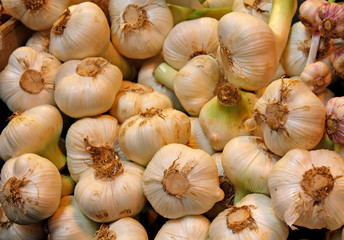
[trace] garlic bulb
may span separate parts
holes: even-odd
[[[74,181],[78,182],[84,172],[88,169],[94,167],[96,168],[100,163],[100,159],[98,158],[109,156],[109,161],[111,156],[118,157],[118,153],[115,149],[115,146],[118,133],[120,127],[117,120],[113,117],[108,115],[102,115],[91,118],[85,118],[78,120],[71,125],[68,130],[66,136],[67,164],[70,175]]]
[[[69,0],[48,0],[50,1],[42,0],[20,0],[22,1],[14,0],[2,0],[2,4],[6,11],[12,16],[21,21],[24,25],[33,30],[39,31],[44,30],[48,30],[52,26],[55,21],[63,12],[68,6]]]
[[[163,240],[188,239],[207,240],[209,236],[208,237],[208,232],[210,224],[210,221],[205,217],[201,215],[196,215],[194,216],[187,216],[177,219],[168,220],[160,229],[154,239],[155,240]]]
[[[123,123],[127,119],[135,115],[145,112],[147,109],[154,108],[162,109],[167,108],[172,108],[173,104],[169,97],[165,94],[159,91],[155,90],[151,87],[140,84],[127,81],[123,81],[122,85],[119,92],[116,96],[114,103],[110,109],[109,114],[117,118],[119,123]]]
[[[304,68],[300,76],[300,80],[309,87],[312,91],[313,92],[317,94],[323,92],[326,88],[331,82],[332,78],[329,67],[323,62],[319,61],[317,61],[317,62],[309,64]]]
[[[165,94],[170,98],[173,103],[173,108],[177,110],[183,111],[183,108],[179,100],[175,94],[173,90],[170,89],[163,84],[161,83],[154,77],[153,72],[162,62],[163,64],[163,59],[162,54],[160,54],[152,58],[146,60],[142,65],[138,73],[137,83],[151,87],[155,90],[159,91]]]
[[[208,55],[200,55],[196,56],[186,63],[176,74],[173,80],[173,89],[176,95],[180,101],[183,107],[189,114],[194,116],[198,116],[203,106],[214,97],[214,92],[217,85],[219,81],[220,75],[220,71],[218,62],[212,57]]]
[[[343,6],[338,3],[330,3],[328,4],[323,4],[320,8],[319,6],[318,15],[316,21],[317,24],[320,32],[324,37],[329,38],[343,38],[344,36],[344,10]]]
[[[59,206],[53,215],[48,219],[48,223],[47,227],[50,234],[50,238],[54,240],[79,239],[86,240],[92,240],[94,235],[99,227],[99,224],[86,217],[81,211],[76,201],[74,196],[66,196],[61,199]]]
[[[249,240],[263,239],[286,240],[289,234],[289,230],[287,225],[276,217],[271,204],[271,200],[268,196],[261,194],[249,194],[234,206],[231,206],[219,214],[212,222],[209,229],[209,235],[211,240],[220,240],[229,239],[238,240],[242,239]]]
[[[46,235],[44,229],[44,224],[40,222],[38,223],[27,225],[23,225],[17,224],[9,220],[6,216],[2,207],[0,207],[0,239],[5,240],[44,240],[46,239]]]
[[[47,159],[34,154],[28,153],[7,160],[1,170],[0,191],[0,199],[6,216],[12,221],[16,223],[25,225],[29,224],[36,223],[51,216],[57,209],[60,201],[62,185],[59,170]]]
[[[323,104],[317,96],[304,84],[300,81],[295,79],[280,79],[274,81],[268,86],[263,95],[259,98],[254,107],[253,119],[258,126],[263,132],[263,137],[266,145],[272,152],[281,156],[293,148],[311,149],[317,145],[322,138],[324,133],[325,119],[326,112]]]
[[[49,48],[50,38],[50,30],[47,30],[43,31],[38,31],[34,32],[32,36],[27,40],[26,45],[35,49],[38,51],[48,52]]]
[[[218,22],[216,19],[208,17],[202,17],[202,18],[186,21],[181,22],[174,26],[166,38],[164,42],[163,49],[163,56],[165,61],[170,65],[177,70],[181,69],[190,59],[198,55],[210,55],[216,57],[217,49],[219,45],[217,33],[217,28]]]
[[[250,92],[240,91],[233,84],[227,83],[216,89],[218,90],[218,94],[202,107],[199,117],[199,122],[212,147],[216,150],[222,151],[228,141],[235,137],[243,135],[251,135],[252,131],[247,131],[244,126],[245,120],[251,117],[253,113],[254,105],[257,100],[256,95]]]
[[[82,3],[82,2],[86,2],[86,1],[95,3],[96,4],[100,7],[105,14],[108,19],[110,19],[109,12],[109,0],[70,0],[69,5],[70,6]]]
[[[268,23],[272,6],[272,0],[234,0],[232,8],[233,13],[234,12],[243,12],[257,17],[261,19],[265,22]]]
[[[128,217],[124,217],[108,225],[103,224],[97,232],[93,239],[94,240],[112,239],[117,240],[148,240],[148,236],[146,231],[142,225],[136,220],[132,218]]]
[[[109,61],[112,64],[117,66],[122,72],[124,79],[132,79],[134,75],[133,69],[123,57],[119,54],[110,41],[110,28],[104,12],[94,3],[90,2],[85,2],[68,7],[64,13],[55,22],[51,30],[50,37],[49,52],[62,61],[66,61],[74,59],[83,59],[87,57],[102,57]]]
[[[317,229],[326,228],[332,230],[339,229],[344,223],[344,213],[341,207],[343,205],[344,193],[344,180],[343,176],[344,164],[344,158],[337,153],[333,151],[323,149],[309,151],[301,149],[292,149],[274,165],[268,177],[268,185],[270,190],[274,212],[280,219],[286,222],[292,229],[294,225],[301,226],[311,229]]]
[[[62,169],[65,166],[66,158],[59,148],[58,144],[62,129],[62,118],[58,109],[50,105],[40,105],[20,113],[16,113],[8,124],[3,130],[0,136],[0,157],[5,161],[12,157],[27,153],[35,153],[52,161],[58,169]]]
[[[330,59],[332,66],[336,75],[342,78],[344,78],[344,46],[342,46],[335,49],[331,52]]]
[[[76,185],[75,190],[75,197],[80,208],[86,216],[94,221],[104,223],[112,222],[124,217],[132,217],[137,215],[142,210],[146,203],[146,199],[143,192],[142,179],[144,168],[132,162],[126,161],[120,161],[116,156],[110,155],[102,154],[94,167],[87,170],[85,172]]]
[[[166,218],[178,218],[189,215],[196,215],[205,213],[213,207],[215,203],[223,199],[224,195],[223,191],[219,188],[219,180],[217,174],[217,168],[215,163],[211,156],[203,150],[197,149],[192,149],[182,144],[173,143],[161,147],[149,163],[144,172],[143,177],[143,187],[145,195],[152,206],[157,213]]]
[[[249,193],[261,193],[269,196],[269,191],[267,183],[267,177],[273,166],[280,158],[280,157],[272,153],[266,146],[262,138],[254,136],[240,136],[235,138],[234,138],[226,144],[222,154],[221,160],[224,171],[230,182],[234,185],[235,191],[235,196],[234,203],[236,203]]]
[[[215,151],[212,147],[207,137],[201,127],[199,122],[199,118],[193,117],[189,117],[189,118],[191,125],[191,131],[189,139],[186,145],[192,148],[197,149],[201,149],[208,153],[208,154],[212,155],[216,152]]]
[[[12,112],[19,111],[23,111],[39,105],[48,104],[55,105],[54,96],[54,89],[55,85],[54,78],[61,63],[57,58],[50,54],[45,52],[40,52],[30,47],[20,47],[11,53],[7,66],[0,74],[0,97],[7,105]]]
[[[131,160],[143,166],[146,166],[157,151],[163,146],[172,143],[176,143],[187,144],[191,130],[191,125],[188,116],[182,112],[171,108],[159,109],[155,108],[151,108],[140,114],[131,117],[122,123],[119,131],[118,138],[119,147],[120,147],[125,155]]]
[[[317,20],[320,7],[325,4],[328,4],[328,2],[324,0],[307,0],[302,3],[299,8],[299,15],[298,17],[304,26],[311,32],[318,31],[318,27],[319,27],[316,20]]]
[[[90,116],[94,116],[102,114],[110,109],[120,88],[123,78],[122,74],[118,67],[109,63],[108,61],[100,57],[89,57],[82,60],[71,60],[66,62],[62,65],[56,78],[55,99],[57,105],[62,112],[71,117],[76,118],[80,118]]]
[[[329,100],[326,105],[326,131],[329,137],[335,144],[344,145],[344,97],[334,97]]]
[[[109,12],[111,19],[111,39],[114,45],[121,54],[129,58],[140,59],[146,59],[156,55],[161,51],[165,39],[173,26],[173,18],[171,12],[168,7],[165,0],[130,0],[126,1],[118,0],[109,0]]]
[[[237,12],[233,12],[227,14],[219,20],[218,30],[221,52],[221,58],[226,78],[234,83],[240,88],[247,90],[257,90],[268,85],[274,76],[278,68],[279,63],[276,55],[275,46],[275,39],[274,34],[267,24],[263,21],[254,16],[245,13]]]

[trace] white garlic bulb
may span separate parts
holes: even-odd
[[[132,162],[126,161],[121,161],[112,156],[108,156],[104,154],[100,156],[96,166],[85,171],[85,172],[76,185],[74,194],[78,204],[83,213],[89,218],[96,222],[107,223],[112,222],[124,217],[132,217],[137,215],[142,210],[146,203],[146,199],[143,191],[142,182],[142,177],[144,168]]]
[[[166,38],[164,42],[163,49],[163,56],[165,61],[174,68],[178,70],[182,68],[190,59],[198,55],[209,55],[216,56],[217,50],[219,45],[217,33],[217,28],[218,22],[216,19],[208,17],[202,17],[202,18],[186,21],[181,22],[174,26]]]
[[[63,63],[55,79],[56,83],[55,92],[55,101],[60,110],[67,115],[74,118],[80,118],[90,116],[94,116],[102,114],[110,109],[119,90],[123,79],[122,74],[118,67],[109,63],[108,61],[100,57],[89,57],[82,60],[71,60]]]
[[[177,240],[188,239],[207,240],[209,236],[208,237],[208,232],[210,225],[210,221],[205,217],[201,215],[196,215],[194,216],[186,216],[181,218],[168,220],[160,229],[154,239],[155,240]]]
[[[300,80],[292,79],[281,79],[273,81],[266,89],[262,95],[255,104],[253,118],[257,125],[263,132],[263,136],[265,144],[272,152],[281,156],[293,148],[312,149],[319,143],[323,136],[325,123],[326,113],[324,105],[316,95],[304,84]]]
[[[94,240],[112,239],[117,240],[148,240],[148,236],[146,231],[144,227],[142,226],[140,222],[139,222],[133,218],[129,217],[125,217],[107,225],[103,224],[97,232],[93,239]]]
[[[289,232],[288,226],[282,221],[275,216],[271,203],[271,199],[267,196],[262,194],[249,194],[235,205],[228,208],[219,214],[212,222],[209,229],[209,235],[211,240],[223,240],[228,239],[239,240],[243,239],[248,240],[266,239],[281,240],[286,240],[288,236]]]
[[[117,119],[109,115],[102,115],[91,118],[83,118],[78,120],[71,125],[68,130],[66,136],[67,164],[70,175],[74,181],[78,182],[84,172],[88,169],[94,167],[98,164],[100,164],[99,159],[102,155],[115,156],[119,157],[115,148],[117,137],[119,130],[119,125]]]
[[[35,153],[52,161],[58,169],[62,169],[66,163],[66,158],[59,148],[58,144],[62,130],[63,125],[62,117],[57,108],[51,105],[39,105],[23,112],[15,114],[9,123],[3,130],[0,136],[0,156],[3,160],[7,160],[12,157],[27,153]]]
[[[7,217],[12,221],[16,223],[25,225],[28,224],[36,223],[51,216],[57,209],[60,201],[62,186],[60,174],[56,166],[47,159],[34,154],[29,153],[8,159],[2,168],[1,173],[0,187],[1,187],[0,195],[1,203]]]
[[[332,230],[340,228],[344,223],[344,212],[342,207],[344,203],[344,180],[343,176],[344,166],[344,158],[334,151],[322,149],[309,151],[301,149],[292,149],[275,164],[270,173],[268,179],[268,184],[271,194],[272,204],[275,214],[293,228],[294,225],[301,226],[311,229],[317,229],[326,228]]]
[[[54,78],[61,64],[59,60],[51,54],[44,52],[40,52],[30,47],[19,47],[10,55],[8,63],[4,70],[0,74],[0,97],[7,105],[12,112],[19,111],[23,111],[39,105],[48,104],[55,105],[54,96],[54,91],[55,83]]]
[[[170,98],[165,94],[159,91],[155,90],[151,87],[140,84],[127,81],[123,81],[119,92],[116,96],[114,103],[110,109],[109,114],[117,118],[121,124],[127,119],[135,115],[145,112],[147,109],[154,108],[162,109],[167,108],[172,108],[173,104]]]
[[[118,135],[118,143],[124,154],[131,160],[143,166],[146,166],[157,151],[163,146],[172,143],[176,143],[187,144],[191,130],[190,120],[186,114],[180,111],[170,108],[161,109],[151,108],[142,113],[129,118],[122,123]]]
[[[266,86],[270,83],[278,69],[279,63],[279,59],[277,59],[275,48],[275,39],[274,34],[270,27],[262,20],[246,13],[238,12],[231,12],[221,18],[218,25],[218,32],[221,51],[221,58],[225,75],[228,80],[231,81],[239,87],[245,90],[257,90]]]
[[[272,6],[272,0],[234,0],[232,8],[233,13],[234,12],[243,12],[257,17],[261,19],[265,22],[268,23]]]
[[[45,240],[46,238],[46,234],[44,228],[44,224],[41,222],[27,225],[23,225],[17,224],[9,220],[5,214],[3,209],[4,208],[0,207],[0,239],[3,240]]]
[[[217,167],[211,156],[203,150],[190,148],[182,144],[173,143],[162,147],[154,156],[144,171],[143,180],[143,187],[145,195],[152,206],[157,213],[166,218],[178,218],[189,215],[196,215],[205,213],[213,207],[215,203],[223,199],[224,195],[223,191],[219,188],[219,180],[217,174]]]
[[[48,220],[48,225],[47,225],[50,236],[51,239],[56,240],[77,239],[88,240],[92,240],[94,235],[98,229],[100,224],[97,223],[86,217],[81,211],[76,201],[74,196],[70,195],[62,198],[60,202],[59,206],[55,212]]]
[[[48,30],[52,26],[55,21],[63,12],[68,6],[69,0],[48,0],[50,1],[42,0],[34,0],[36,1],[28,0],[20,0],[22,1],[14,0],[2,0],[2,4],[6,11],[12,16],[19,20],[25,25],[29,28],[37,31],[44,30]]]
[[[48,52],[49,48],[50,38],[50,29],[48,30],[42,31],[38,31],[34,32],[32,36],[27,40],[26,45],[26,46],[31,47],[37,50],[38,51]]]
[[[167,35],[173,27],[173,19],[172,14],[167,5],[165,0],[129,0],[125,1],[121,0],[109,0],[109,12],[111,20],[111,39],[114,45],[121,54],[129,58],[138,59],[146,59],[156,55],[161,51],[165,39]]]

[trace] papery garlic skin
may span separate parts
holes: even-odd
[[[148,240],[148,236],[146,231],[144,227],[142,226],[140,222],[139,222],[133,218],[129,217],[125,217],[107,225],[102,225],[94,237],[93,240],[111,239],[122,240]]]
[[[0,209],[0,239],[3,240],[24,240],[22,239],[29,240],[45,240],[46,238],[46,234],[44,230],[44,224],[40,222],[38,223],[27,225],[22,225],[11,222],[7,217],[4,212],[2,206]]]
[[[12,157],[27,153],[35,153],[50,160],[60,169],[64,167],[66,161],[65,157],[59,148],[58,144],[62,130],[63,124],[62,116],[57,108],[51,105],[40,105],[15,115],[1,133],[0,138],[0,157],[5,161]]]
[[[74,196],[70,195],[62,198],[60,202],[59,206],[53,215],[48,219],[48,223],[47,227],[50,234],[50,238],[55,240],[76,239],[88,240],[92,240],[95,233],[99,227],[99,224],[86,217],[81,211],[76,201]]]
[[[121,124],[127,119],[135,115],[145,112],[147,109],[154,108],[162,109],[167,108],[172,108],[173,104],[170,98],[165,94],[159,91],[155,90],[151,87],[140,84],[127,81],[123,81],[123,82],[118,94],[117,94],[112,106],[110,109],[109,114],[117,118]]]
[[[47,1],[43,0],[36,1],[24,0],[2,0],[2,4],[6,11],[12,16],[21,21],[24,25],[33,30],[39,31],[42,30],[46,30],[50,28],[58,17],[61,15],[68,5],[69,0],[51,0]]]
[[[143,187],[145,195],[152,206],[157,213],[166,218],[174,219],[189,215],[196,215],[205,213],[212,208],[215,203],[223,199],[224,195],[223,191],[219,188],[219,180],[217,174],[217,168],[215,163],[209,154],[202,150],[198,149],[192,149],[182,144],[173,143],[165,146],[159,149],[147,166],[143,175]]]
[[[311,229],[317,229],[326,228],[332,230],[337,229],[343,225],[344,221],[344,212],[340,206],[343,206],[344,192],[344,179],[342,174],[344,170],[344,158],[337,153],[333,151],[322,149],[309,151],[301,149],[294,149],[290,151],[275,164],[270,173],[268,179],[268,185],[270,190],[273,208],[276,215],[291,227],[295,226],[302,226]]]
[[[198,116],[200,112],[202,107],[209,101],[213,98],[215,89],[219,81],[220,73],[219,65],[215,58],[208,55],[200,55],[196,56],[186,63],[177,73],[174,78],[173,83],[173,89],[176,95],[180,101],[183,107],[190,115],[194,116]]]
[[[233,13],[234,12],[243,12],[257,17],[261,19],[265,22],[268,23],[272,6],[272,0],[256,0],[252,1],[242,0],[234,0],[232,8]]]
[[[144,112],[127,119],[127,120],[123,122],[120,128],[118,136],[118,143],[124,154],[131,160],[143,166],[146,166],[154,155],[161,147],[171,143],[176,143],[187,144],[191,131],[191,124],[187,115],[180,111],[170,108],[161,109],[151,108]]]
[[[207,240],[209,236],[208,235],[208,231],[210,226],[210,222],[207,218],[202,215],[196,215],[194,216],[186,216],[181,218],[169,220],[161,227],[154,239],[155,240],[161,240],[190,239]]]
[[[263,95],[259,98],[254,107],[254,111],[253,118],[262,131],[265,144],[272,152],[281,156],[293,148],[311,149],[317,145],[322,138],[324,133],[325,119],[326,112],[323,104],[317,96],[304,84],[300,80],[292,79],[281,79],[273,81],[266,89]]]
[[[26,46],[31,47],[37,50],[38,51],[48,52],[49,48],[50,38],[50,30],[47,30],[43,31],[38,31],[34,32],[32,36],[30,37],[26,43]]]
[[[146,199],[142,187],[142,177],[144,168],[135,163],[127,161],[122,161],[116,169],[116,172],[106,173],[101,171],[97,172],[93,169],[88,169],[84,174],[75,187],[75,196],[79,206],[82,211],[86,216],[94,221],[104,223],[112,222],[124,217],[132,217],[137,215],[142,210],[146,203]],[[96,176],[96,174],[103,175],[103,174],[108,174],[112,176]]]
[[[66,135],[67,164],[70,174],[74,181],[78,182],[84,172],[88,169],[92,167],[93,161],[91,147],[102,147],[108,149],[109,151],[114,150],[120,126],[116,118],[109,115],[102,115],[91,118],[83,118],[73,123],[69,128]]]
[[[249,240],[263,239],[286,240],[289,234],[289,230],[287,225],[276,217],[272,207],[271,200],[268,196],[261,194],[249,194],[235,205],[228,208],[219,214],[212,222],[209,229],[209,235],[211,240],[222,240],[229,239],[238,240],[242,239]]]
[[[331,83],[332,79],[332,78],[329,67],[323,62],[319,61],[317,61],[317,62],[309,64],[305,67],[300,76],[300,80],[308,86],[314,93],[318,94],[324,91],[327,86]]]
[[[7,217],[12,221],[16,223],[25,225],[29,224],[36,223],[51,216],[57,209],[60,201],[62,185],[59,171],[54,164],[47,159],[34,154],[28,153],[7,160],[1,171],[0,188],[1,186],[0,197],[2,206]]]
[[[218,40],[217,31],[218,20],[208,17],[202,17],[202,18],[186,21],[181,22],[174,26],[166,38],[164,42],[163,49],[163,56],[165,61],[171,66],[177,70],[181,69],[190,59],[198,55],[207,55],[216,56],[219,44]]]
[[[126,1],[120,0],[109,0],[109,12],[111,20],[111,39],[114,45],[121,54],[129,58],[138,59],[146,59],[156,55],[161,51],[165,39],[173,26],[173,19],[172,14],[164,0],[130,0]]]
[[[202,5],[207,8],[219,8],[232,7],[234,0],[207,0],[203,2]]]
[[[61,64],[59,60],[51,54],[44,52],[40,52],[30,47],[20,47],[13,51],[9,58],[8,64],[0,74],[0,97],[7,105],[12,112],[19,111],[23,111],[39,105],[48,104],[55,105],[54,92],[55,83],[54,78]]]
[[[123,79],[123,76],[119,68],[111,64],[103,58],[99,57],[89,57],[82,60],[71,60],[64,63],[61,67],[56,77],[55,100],[57,105],[62,112],[71,117],[78,118],[100,115],[110,109],[119,90]]]
[[[278,68],[278,61],[275,50],[275,39],[274,34],[267,24],[264,21],[246,13],[236,12],[231,12],[221,18],[218,25],[218,33],[221,51],[221,56],[224,72],[227,79],[235,84],[241,89],[253,91],[264,87],[268,85],[274,76]]]
[[[329,137],[333,143],[337,144],[344,145],[344,97],[334,97],[329,100],[326,105],[326,116],[327,114],[326,121],[326,131]]]

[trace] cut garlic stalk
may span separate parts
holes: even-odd
[[[92,240],[102,240],[106,239],[121,240],[148,240],[148,236],[146,231],[142,225],[141,224],[141,223],[134,219],[129,217],[125,217],[107,225],[103,224],[97,232]]]
[[[261,19],[265,22],[268,23],[272,6],[272,0],[234,0],[232,8],[233,13],[234,12],[243,12],[257,17]]]
[[[36,223],[51,216],[57,209],[60,201],[62,186],[60,174],[57,168],[47,159],[34,154],[28,153],[9,159],[4,165],[1,170],[0,191],[0,200],[6,215],[10,220],[16,223],[25,225],[29,224]]]
[[[39,105],[48,104],[55,105],[54,96],[54,91],[55,83],[54,78],[61,64],[59,60],[51,54],[44,52],[40,52],[30,47],[18,47],[10,56],[9,61],[6,67],[0,74],[0,97],[7,105],[12,112],[19,111],[23,111]]]
[[[171,12],[168,7],[165,0],[130,0],[126,1],[118,0],[109,0],[109,12],[111,19],[111,39],[114,45],[121,54],[129,58],[138,59],[146,59],[156,55],[161,51],[165,39],[173,26],[173,20]]]
[[[33,34],[28,40],[26,43],[26,46],[31,47],[37,50],[38,51],[48,52],[49,48],[50,38],[50,28],[49,30],[43,31],[38,31],[34,33]]]
[[[249,194],[235,205],[230,207],[219,214],[212,222],[209,229],[209,235],[211,240],[225,240],[223,239],[239,240],[243,239],[248,240],[266,239],[281,240],[286,240],[289,234],[289,230],[287,225],[276,217],[271,204],[271,200],[269,197],[262,194]]]
[[[326,228],[332,230],[340,228],[344,223],[344,212],[341,207],[344,203],[344,180],[343,176],[344,162],[344,158],[337,153],[333,151],[323,149],[310,151],[298,149],[291,150],[275,164],[270,173],[268,179],[268,185],[270,190],[274,212],[280,219],[284,221],[293,229],[295,229],[294,225],[301,226],[311,229],[315,229]]]
[[[187,216],[177,219],[168,220],[160,229],[154,239],[155,240],[161,240],[190,239],[205,240],[209,239],[208,232],[210,225],[209,220],[205,217],[201,215],[194,216]]]
[[[143,166],[146,166],[157,151],[163,146],[172,143],[177,143],[186,144],[190,136],[191,126],[188,116],[182,112],[171,108],[159,109],[155,108],[151,108],[142,113],[129,118],[121,125],[118,136],[118,143],[124,154],[131,160]]]
[[[157,213],[166,218],[178,218],[189,215],[196,215],[205,213],[213,207],[215,203],[223,199],[224,195],[223,191],[219,188],[219,180],[217,174],[217,168],[215,162],[209,154],[202,150],[196,149],[192,149],[182,144],[173,143],[162,147],[154,156],[146,168],[143,175],[143,187],[145,195],[152,206]]]
[[[66,163],[66,158],[59,148],[58,144],[62,129],[62,117],[58,109],[50,105],[40,105],[20,113],[15,113],[8,124],[3,130],[0,136],[0,156],[3,160],[7,160],[12,157],[27,153],[35,153],[48,159],[55,164],[58,169],[62,169]]]
[[[168,108],[172,108],[173,104],[170,98],[165,94],[159,91],[155,90],[151,87],[140,84],[127,81],[123,81],[122,85],[119,92],[116,96],[115,100],[109,112],[110,114],[118,119],[119,123],[123,123],[127,119],[133,116],[144,112],[148,109],[153,108],[161,109]]]
[[[67,115],[74,118],[79,118],[99,115],[109,110],[110,109],[121,86],[123,76],[119,68],[111,64],[106,60],[100,57],[89,57],[82,60],[69,60],[62,65],[55,79],[56,83],[55,92],[55,101],[60,110]]]

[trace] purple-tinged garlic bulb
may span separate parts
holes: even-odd
[[[331,141],[335,143],[336,144],[344,145],[344,96],[342,97],[335,97],[330,99],[326,105],[327,116],[326,121],[326,131]]]

